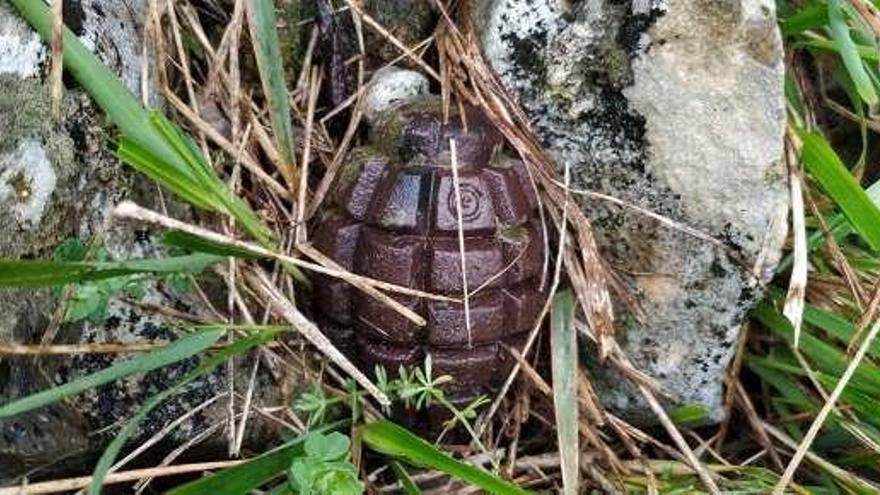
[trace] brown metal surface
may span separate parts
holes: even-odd
[[[339,280],[321,276],[316,282],[316,306],[328,329],[335,329],[342,348],[350,348],[368,373],[380,364],[393,375],[400,366],[419,366],[430,353],[435,376],[448,373],[454,380],[444,387],[451,398],[461,401],[494,391],[506,377],[514,362],[503,346],[520,345],[535,322],[546,296],[540,289],[543,254],[542,230],[537,219],[535,196],[523,163],[500,154],[501,137],[478,111],[465,109],[466,128],[456,111],[444,125],[439,99],[429,98],[402,107],[371,133],[371,145],[354,150],[345,171],[341,172],[331,211],[319,219],[314,239],[316,247],[354,273],[400,285],[457,298],[463,298],[459,226],[449,144],[450,137],[456,140],[469,304],[471,330],[466,329],[464,304],[400,296],[395,298],[426,318],[428,324],[421,328],[378,301]]]

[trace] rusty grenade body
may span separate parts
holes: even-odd
[[[340,347],[348,350],[370,376],[378,364],[394,375],[400,366],[419,367],[430,354],[434,376],[449,375],[454,379],[443,387],[453,403],[463,404],[482,394],[492,394],[506,377],[514,361],[505,346],[521,347],[547,296],[540,290],[543,262],[543,242],[534,191],[523,163],[500,154],[501,136],[478,110],[466,107],[464,116],[454,111],[445,124],[439,98],[427,97],[411,102],[388,114],[371,132],[371,145],[355,149],[338,178],[330,211],[324,214],[313,236],[317,248],[352,272],[371,278],[462,300],[464,291],[456,195],[449,140],[455,139],[469,305],[470,332],[467,327],[464,304],[394,294],[395,299],[424,317],[428,324],[422,328],[391,308],[338,279],[320,277],[316,282],[316,305],[325,327]]]

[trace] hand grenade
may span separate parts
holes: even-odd
[[[419,367],[430,354],[434,376],[451,375],[443,390],[453,403],[461,406],[480,395],[495,392],[515,364],[508,347],[521,348],[547,297],[541,287],[544,255],[542,228],[537,216],[537,200],[524,164],[501,153],[502,138],[492,124],[475,108],[465,107],[462,115],[455,107],[445,123],[439,98],[431,96],[412,101],[391,112],[372,128],[368,145],[353,150],[338,178],[330,206],[322,215],[314,233],[314,246],[350,271],[366,277],[457,299],[455,303],[392,293],[394,298],[426,319],[427,325],[420,327],[385,304],[338,279],[322,276],[316,280],[316,308],[325,329],[342,349],[347,350],[369,376],[379,364],[392,376],[401,367]],[[458,180],[456,184],[449,139],[455,139]],[[462,276],[462,253],[465,261],[468,308],[464,305],[465,280]],[[438,422],[437,414],[428,414],[429,424]]]

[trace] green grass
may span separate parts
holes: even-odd
[[[752,344],[745,361],[744,379],[754,383],[752,400],[766,420],[800,443],[815,416],[849,364],[863,330],[855,323],[862,317],[861,302],[851,293],[841,263],[849,264],[855,279],[869,297],[873,294],[878,274],[877,254],[880,249],[880,183],[866,183],[862,177],[876,177],[876,165],[867,159],[877,139],[868,129],[867,116],[876,110],[880,85],[877,68],[878,46],[870,25],[849,0],[809,1],[803,2],[778,2],[783,33],[789,55],[808,53],[817,58],[828,96],[847,109],[854,118],[844,117],[858,143],[832,138],[820,124],[828,120],[814,118],[807,112],[816,111],[828,116],[833,110],[808,103],[822,100],[813,81],[810,86],[802,86],[796,77],[805,75],[804,70],[789,72],[787,92],[790,128],[802,144],[800,159],[805,171],[810,195],[818,206],[820,218],[811,208],[806,211],[810,275],[799,347],[794,349],[794,330],[781,312],[792,255],[788,254],[778,270],[780,275],[768,297],[753,313]],[[880,486],[880,348],[875,341],[844,390],[809,451],[830,463],[803,462],[794,479],[817,493],[876,493],[869,483]],[[829,238],[840,248],[837,255],[829,249],[820,219],[827,225]],[[789,63],[800,63],[805,57],[789,56]],[[833,283],[822,290],[820,282]]]
[[[274,449],[270,450],[247,462],[178,486],[169,491],[167,495],[199,495],[211,493],[229,495],[243,495],[248,494],[275,478],[283,475],[295,459],[302,457],[305,453],[304,448],[305,436],[301,436]],[[311,434],[319,434],[328,433],[345,426],[343,423],[333,423],[312,429]]]
[[[523,495],[531,493],[503,480],[492,474],[481,469],[454,459],[447,454],[440,451],[436,447],[396,424],[387,421],[369,422],[360,427],[358,431],[365,444],[378,452],[403,460],[413,465],[440,470],[454,477],[467,482],[492,494],[499,495]]]
[[[65,70],[72,74],[118,128],[121,133],[117,153],[121,160],[199,209],[221,213],[231,216],[256,240],[266,247],[273,248],[275,242],[271,231],[246,202],[231,191],[188,137],[158,111],[143,108],[117,77],[90,52],[83,45],[75,35],[65,28],[63,33]],[[52,22],[50,10],[43,2],[27,0],[11,0],[21,15],[34,27],[44,40],[50,40]]]
[[[801,159],[805,168],[828,195],[838,206],[849,222],[850,226],[859,233],[873,250],[880,250],[880,210],[853,176],[826,140],[821,134],[797,129],[802,142]]]
[[[578,484],[580,466],[579,459],[580,450],[578,424],[579,416],[577,381],[578,366],[577,339],[573,321],[575,309],[571,292],[565,289],[554,295],[551,314],[551,353],[553,387],[557,434],[563,480],[563,493],[575,495],[579,493]]]
[[[294,141],[288,92],[283,58],[281,54],[279,35],[276,26],[275,6],[273,0],[252,0],[247,3],[249,25],[251,34],[255,41],[254,48],[258,69],[268,104],[273,133],[283,161],[282,170],[291,187],[296,175],[296,156],[294,150]]]
[[[215,255],[198,253],[189,255],[150,259],[116,261],[74,262],[0,259],[0,288],[21,287],[49,287],[65,283],[91,281],[140,274],[199,273],[209,266],[217,263],[224,258]]]

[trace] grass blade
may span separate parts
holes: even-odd
[[[232,257],[242,259],[259,259],[260,257],[251,251],[226,244],[216,242],[188,233],[180,231],[169,231],[162,236],[162,244],[166,246],[179,248],[201,253],[206,253],[226,257]]]
[[[243,464],[226,469],[209,476],[195,480],[170,490],[166,495],[201,495],[209,493],[228,495],[246,495],[280,474],[289,468],[293,459],[304,455],[303,441],[307,435],[303,435],[279,448],[261,455]],[[327,433],[345,426],[346,422],[335,422],[309,431],[315,433]]]
[[[818,307],[811,305],[806,305],[804,313],[804,318],[806,322],[826,332],[839,340],[843,346],[848,346],[857,332],[855,324],[840,315],[826,311]],[[880,343],[874,343],[871,348],[872,355],[876,358],[880,358]]]
[[[195,332],[169,344],[163,348],[113,365],[105,369],[57,387],[25,397],[0,407],[0,418],[13,416],[50,404],[66,397],[72,396],[107,383],[135,374],[141,374],[186,359],[203,351],[214,345],[225,332],[225,330],[211,330]]]
[[[827,39],[815,39],[797,43],[797,46],[809,47],[814,49],[828,52],[841,53],[841,51],[838,45],[835,41]],[[880,59],[880,55],[873,47],[856,45],[856,50],[859,56],[866,62],[876,62]]]
[[[401,484],[402,491],[404,495],[421,495],[421,491],[406,471],[404,467],[397,461],[390,461],[390,467]]]
[[[880,250],[880,211],[843,163],[822,135],[798,129],[798,134],[802,141],[801,160],[808,170],[840,208],[853,227],[865,240],[873,250]]]
[[[289,102],[289,97],[286,85],[283,60],[281,54],[279,37],[276,26],[275,6],[273,0],[254,0],[247,2],[249,23],[255,54],[264,92],[268,102],[272,126],[279,151],[284,162],[281,170],[289,184],[293,185],[295,165],[294,142]]]
[[[794,14],[782,18],[780,22],[781,29],[784,36],[791,36],[809,30],[817,29],[825,26],[828,21],[828,9],[823,5],[817,4],[797,10]]]
[[[850,36],[850,30],[843,13],[840,0],[828,0],[828,23],[832,38],[837,44],[844,64],[861,98],[870,105],[875,105],[880,102],[874,85],[862,61],[856,44]]]
[[[186,386],[195,380],[208,373],[234,356],[241,354],[274,338],[281,330],[271,329],[253,334],[235,342],[218,353],[207,358],[195,369],[190,372],[169,388],[151,397],[144,402],[136,414],[128,420],[111,443],[104,451],[93,472],[91,484],[88,491],[89,495],[100,495],[104,478],[121,450],[142,420],[153,410],[169,398],[183,391]],[[217,334],[222,335],[226,331],[218,330]]]
[[[95,263],[96,267],[101,270],[113,269],[130,271],[133,273],[150,272],[157,273],[179,273],[183,272],[196,273],[203,271],[206,268],[222,260],[224,258],[215,255],[199,253],[180,256],[151,259],[142,259],[113,262],[99,262]]]
[[[273,243],[271,231],[261,222],[255,212],[243,201],[228,189],[189,137],[184,134],[158,111],[150,110],[150,122],[175,150],[183,162],[187,165],[197,181],[197,185],[211,194],[220,208],[237,220],[245,230],[264,246],[271,246]]]
[[[817,414],[803,440],[799,445],[784,472],[779,482],[773,492],[774,495],[782,495],[794,476],[798,468],[826,420],[834,411],[836,403],[854,375],[866,354],[868,348],[880,331],[880,321],[874,323],[868,334],[862,342],[857,352],[848,363],[846,369],[825,402],[822,408]]]
[[[53,286],[85,279],[91,268],[81,263],[63,263],[47,261],[27,260],[16,260],[0,259],[0,287],[42,287]]]
[[[801,370],[793,367],[784,369],[781,364],[772,359],[751,355],[747,359],[747,365],[752,372],[761,377],[763,381],[776,389],[780,393],[773,399],[777,401],[783,400],[803,411],[812,412],[817,411],[819,407],[801,388],[799,382]]]
[[[148,112],[139,104],[137,100],[113,73],[90,52],[66,26],[63,30],[63,53],[65,69],[70,72],[121,131],[175,170],[179,174],[192,178],[173,150],[155,130],[150,123]],[[28,22],[40,35],[43,40],[50,41],[52,34],[52,17],[48,7],[43,1],[23,0],[10,0]]]
[[[695,424],[698,423],[705,422],[709,416],[709,412],[707,408],[700,404],[692,403],[690,404],[685,404],[673,410],[670,414],[670,419],[677,425]]]
[[[185,256],[112,262],[60,262],[37,260],[18,260],[0,259],[0,287],[49,287],[67,283],[111,278],[126,275],[146,273],[196,273],[215,263],[222,261],[223,257],[210,254],[197,253]]]
[[[119,144],[117,150],[117,155],[121,161],[128,164],[157,183],[161,184],[169,190],[194,206],[207,211],[212,211],[216,209],[215,203],[207,191],[198,186],[190,177],[179,174],[170,166],[152,154],[148,150],[132,139],[124,135],[119,138]]]
[[[552,302],[551,340],[553,392],[558,443],[561,460],[561,466],[563,482],[563,493],[567,495],[576,495],[579,491],[579,440],[578,433],[577,374],[578,364],[576,335],[573,326],[573,314],[574,310],[571,292],[564,290],[556,293]]]
[[[845,352],[815,335],[810,332],[804,332],[801,336],[802,346],[798,349],[812,361],[817,369],[830,375],[837,376],[843,373],[851,359]],[[761,303],[753,314],[757,319],[775,334],[789,342],[793,343],[793,329],[790,322],[765,303]],[[880,368],[868,361],[863,363],[856,369],[853,385],[859,389],[872,391],[875,395],[880,396]]]
[[[826,220],[829,231],[836,240],[840,241],[846,236],[853,233],[853,228],[842,213],[836,213]],[[817,230],[808,237],[808,250],[812,252],[824,245],[824,234],[821,230]],[[875,206],[880,207],[880,181],[876,181],[864,190],[870,200]],[[789,252],[777,268],[777,273],[782,273],[788,270],[793,262],[793,255]]]
[[[370,448],[378,452],[398,458],[414,465],[439,470],[478,487],[489,493],[502,495],[513,494],[521,495],[531,493],[484,470],[454,459],[434,446],[403,428],[393,423],[386,421],[377,421],[365,425],[360,428],[361,438]]]

